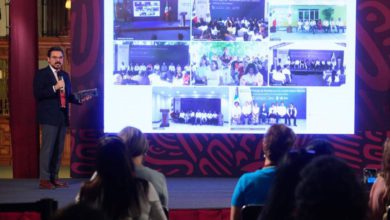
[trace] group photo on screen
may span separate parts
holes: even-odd
[[[268,84],[268,78],[267,74],[268,68],[268,48],[266,44],[253,42],[243,42],[239,43],[223,42],[192,42],[190,49],[192,71],[191,74],[191,85],[208,86],[233,85],[250,86],[264,86]]]
[[[191,5],[191,0],[114,0],[114,39],[147,40],[190,40]]]
[[[259,130],[266,131],[268,127],[274,124],[285,124],[301,131],[306,129],[306,88],[293,88],[245,87],[230,88],[234,90],[230,104],[230,122],[232,130]]]
[[[185,42],[165,42],[143,41],[116,41],[114,48],[114,62],[113,83],[116,85],[148,85],[185,86],[190,84],[190,73],[191,71],[189,55],[189,45]]]
[[[310,1],[298,0],[293,1],[287,0],[282,0],[278,1],[271,1],[270,4],[269,13],[270,39],[275,41],[298,40],[324,40],[341,41],[346,39],[347,23],[347,2],[344,0],[329,0],[331,1],[317,0]]]
[[[193,4],[192,23],[192,36],[194,40],[213,41],[261,41],[268,37],[268,24],[267,15],[266,0],[243,0],[231,1],[209,0],[194,0]]]
[[[213,88],[199,87],[153,87],[152,104],[152,115],[153,129],[157,130],[172,131],[183,131],[187,129],[194,129],[194,127],[202,127],[202,132],[207,132],[225,129],[229,126],[228,121],[228,108],[227,104],[229,99],[229,92],[228,88],[217,87]]]
[[[344,51],[346,47],[346,43],[325,43],[321,44],[310,42],[301,43],[298,42],[294,43],[281,43],[270,47],[273,53],[273,58],[271,64],[270,62],[269,81],[271,86],[340,86],[346,83],[346,66],[344,60]]]

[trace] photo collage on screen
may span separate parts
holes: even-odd
[[[113,66],[112,82],[114,86],[148,88],[151,94],[151,100],[145,100],[151,108],[151,131],[179,133],[184,132],[220,133],[229,132],[245,133],[254,132],[264,133],[272,124],[285,124],[291,127],[298,133],[307,133],[310,111],[308,97],[317,89],[330,90],[354,83],[348,81],[348,65],[345,56],[348,47],[346,34],[350,29],[347,22],[347,0],[204,0],[114,0],[113,51]]]

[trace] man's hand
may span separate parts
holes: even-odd
[[[84,97],[80,100],[80,103],[83,103],[93,98],[92,97],[91,95],[88,95]]]
[[[58,90],[64,88],[65,85],[64,80],[60,80],[58,81],[57,81],[56,85],[54,85],[55,90]]]

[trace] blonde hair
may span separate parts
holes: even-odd
[[[385,181],[387,188],[390,188],[390,137],[387,137],[383,145],[382,165],[382,175],[385,180]]]
[[[148,141],[145,136],[139,129],[134,127],[129,126],[124,128],[118,133],[118,136],[124,141],[126,148],[126,149],[130,157],[131,158],[139,156],[144,154],[148,151],[149,145]]]

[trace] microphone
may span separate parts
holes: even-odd
[[[58,75],[58,79],[59,81],[63,80],[63,78],[62,73],[61,75],[58,71],[57,73]],[[62,87],[61,89],[60,87],[60,92],[62,92],[63,94],[64,90],[64,87]]]

